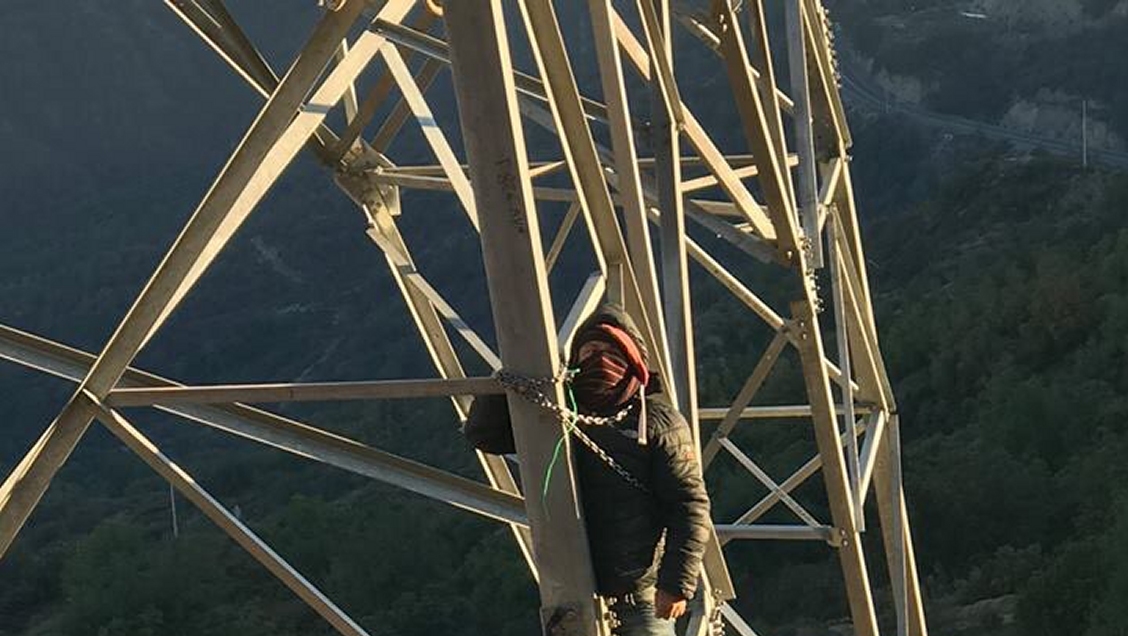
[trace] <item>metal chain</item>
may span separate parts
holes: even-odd
[[[499,369],[494,375],[503,387],[514,391],[530,402],[552,412],[562,422],[581,423],[596,426],[600,426],[619,423],[629,415],[630,410],[629,406],[610,416],[600,416],[583,414],[560,405],[543,390],[569,380],[575,373],[564,369],[557,377],[541,378],[529,378]]]
[[[650,490],[597,444],[592,440],[581,430],[574,426],[569,426],[572,433],[586,446],[609,467],[630,485],[643,492],[649,494]]]
[[[567,431],[571,433],[603,462],[631,486],[649,494],[649,489],[585,433],[575,425],[578,423],[599,426],[603,426],[620,423],[630,414],[631,405],[610,416],[599,416],[583,414],[563,406],[550,397],[545,389],[570,380],[575,372],[565,369],[557,377],[530,378],[502,370],[495,371],[495,377],[502,386],[513,391],[526,400],[553,413]]]

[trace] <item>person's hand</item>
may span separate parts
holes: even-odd
[[[687,611],[687,600],[677,595],[658,589],[656,593],[655,602],[655,616],[662,619],[676,619],[682,616]]]

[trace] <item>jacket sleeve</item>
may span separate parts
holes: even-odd
[[[468,441],[477,449],[487,453],[502,455],[516,452],[506,395],[498,395],[479,395],[472,403],[462,432]]]
[[[677,594],[686,599],[692,598],[695,593],[703,555],[710,532],[710,504],[703,480],[691,431],[683,417],[675,411],[670,413],[671,421],[669,427],[653,438],[652,470],[654,493],[658,501],[666,530],[665,550],[659,569],[657,586],[664,591]]]

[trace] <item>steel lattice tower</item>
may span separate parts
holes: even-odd
[[[862,538],[869,494],[877,507],[899,634],[927,634],[901,479],[898,415],[878,343],[850,176],[850,136],[838,90],[829,27],[820,0],[702,0],[698,2],[577,0],[589,17],[602,99],[582,95],[552,0],[371,0],[330,0],[313,33],[282,78],[277,76],[224,7],[223,0],[167,0],[167,4],[267,102],[102,352],[96,356],[6,327],[0,328],[0,357],[76,382],[74,396],[0,487],[0,557],[8,549],[59,469],[97,419],[343,635],[367,633],[169,459],[118,411],[124,406],[147,406],[433,498],[508,524],[539,586],[546,635],[607,635],[606,611],[597,599],[570,465],[564,463],[541,505],[527,505],[505,458],[479,454],[486,484],[399,457],[247,404],[416,397],[448,398],[463,420],[472,395],[505,391],[494,377],[467,377],[451,336],[462,338],[489,366],[536,378],[557,377],[562,349],[578,321],[604,297],[621,302],[642,327],[667,387],[698,435],[706,478],[716,458],[728,454],[768,491],[736,520],[719,521],[703,567],[703,592],[692,605],[688,634],[708,634],[718,615],[743,635],[755,634],[729,603],[736,595],[721,548],[732,540],[815,540],[837,552],[856,634],[880,633]],[[313,152],[368,220],[368,233],[385,258],[436,370],[434,379],[338,383],[187,386],[129,366],[302,149]],[[417,270],[401,231],[401,194],[414,189],[451,192],[480,236],[497,340],[495,351]],[[698,264],[762,321],[771,341],[730,405],[718,408],[698,406],[689,263]],[[674,71],[674,27],[687,29],[727,78],[730,92],[709,96],[736,107],[748,154],[727,155],[681,97]],[[799,417],[812,424],[817,454],[778,482],[729,437],[740,421]],[[516,398],[510,401],[524,490],[538,493],[562,426],[545,410]],[[687,233],[687,220],[792,288],[790,306],[776,310]],[[578,220],[589,236],[594,265],[577,298],[554,306],[548,279]],[[806,404],[751,406],[779,358],[793,348],[801,364]],[[420,126],[437,165],[399,165],[388,146],[407,122]],[[449,67],[461,130],[441,130],[425,92]],[[781,3],[787,26],[771,40],[786,43],[788,81],[776,77],[765,4]],[[829,519],[818,520],[792,492],[821,471]],[[561,157],[531,162],[524,136],[534,126],[558,138]],[[540,218],[554,205],[568,208],[553,240],[542,242]],[[536,68],[514,69],[510,38],[524,39]],[[780,506],[791,510],[798,524],[763,523],[764,515]],[[343,130],[331,130],[325,117],[338,106],[345,113]],[[457,157],[446,135],[461,134],[467,156]],[[378,79],[361,88],[363,70],[379,69]],[[374,121],[383,104],[399,95],[388,115]],[[569,180],[566,188],[542,185],[552,177]],[[571,307],[558,325],[552,307]]]

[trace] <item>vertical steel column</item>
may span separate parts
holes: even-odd
[[[845,247],[843,257],[848,257],[854,271],[857,275],[860,284],[857,292],[867,323],[875,326],[871,291],[869,285],[869,279],[865,260],[852,183],[852,173],[849,160],[843,160],[838,192],[834,199],[833,209],[837,209]]]
[[[802,0],[785,0],[785,12],[788,40],[788,57],[793,107],[793,121],[796,151],[799,157],[797,195],[800,218],[805,237],[810,244],[812,266],[820,269],[823,265],[823,250],[819,222],[818,196],[816,181],[816,169],[809,80],[807,72],[807,54],[804,33]]]
[[[655,44],[655,56],[650,59],[651,148],[655,158],[654,174],[660,217],[662,268],[662,284],[667,334],[671,355],[670,375],[676,388],[677,407],[689,422],[700,457],[701,441],[697,403],[696,363],[686,241],[685,211],[682,190],[680,143],[681,127],[678,114],[672,111],[671,99],[677,99],[677,108],[681,107],[675,86],[664,86],[661,81],[663,61],[655,58],[662,55],[673,81],[673,50],[669,0],[639,0],[653,6],[657,19],[657,32],[649,33]],[[691,636],[698,636],[709,629],[715,603],[733,598],[735,594],[715,531],[710,527],[711,535],[704,557],[701,589],[694,605],[687,632]]]
[[[897,618],[897,636],[908,636],[909,592],[905,514],[904,507],[894,505],[892,513],[892,535],[894,551],[887,553],[895,611]],[[888,437],[886,450],[891,451],[889,464],[890,476],[887,486],[892,501],[900,501],[902,493],[902,471],[900,450],[899,416],[892,414],[884,435]]]
[[[555,11],[550,0],[524,0],[520,4],[533,54],[544,81],[546,96],[577,195],[592,234],[607,265],[608,283],[608,297],[621,302],[636,321],[651,351],[664,351],[664,345],[656,333],[640,288],[618,221],[599,153],[584,113],[582,99],[571,68]],[[670,378],[663,356],[656,355],[652,361],[664,377]]]
[[[927,636],[923,599],[912,540],[911,526],[906,507],[900,472],[901,453],[899,431],[899,418],[884,363],[877,346],[873,308],[852,186],[849,164],[844,162],[836,198],[837,214],[835,214],[837,249],[837,257],[841,260],[848,301],[855,308],[851,323],[857,333],[850,336],[855,341],[854,352],[871,348],[861,343],[872,335],[873,349],[868,357],[874,363],[856,365],[876,376],[869,384],[877,384],[870,388],[871,393],[886,403],[891,412],[883,439],[878,438],[877,460],[873,472],[873,485],[891,581],[904,580],[895,592],[900,598],[896,603],[899,628],[910,636]]]
[[[911,527],[906,507],[903,486],[900,473],[901,464],[899,426],[899,416],[893,415],[885,432],[886,438],[878,449],[878,456],[873,475],[874,494],[878,508],[882,534],[894,596],[894,603],[898,620],[898,636],[927,636],[928,632],[925,619],[923,598],[911,535]]]
[[[651,144],[655,159],[654,173],[659,207],[661,212],[660,228],[662,263],[662,285],[668,341],[670,345],[672,365],[671,374],[676,390],[677,406],[690,423],[699,448],[700,440],[697,413],[696,380],[686,246],[685,213],[681,191],[680,132],[660,83],[659,61],[651,58]],[[660,32],[655,36],[663,45],[657,54],[664,55],[671,68],[673,64],[669,5],[668,0],[641,0],[653,4],[658,15]]]
[[[445,14],[460,121],[464,132],[475,197],[480,214],[482,246],[501,358],[510,372],[537,378],[556,376],[559,366],[540,235],[519,112],[501,0],[462,0],[446,4]],[[547,484],[545,470],[551,466],[554,446],[565,431],[554,415],[510,392],[510,407],[524,488],[531,495],[525,500],[540,577],[543,633],[594,636],[602,631],[594,600],[594,577],[570,459],[570,446]],[[563,404],[563,393],[557,385],[552,398]]]
[[[797,348],[801,359],[805,384],[811,407],[816,441],[822,461],[822,471],[830,505],[831,514],[837,535],[838,551],[855,631],[858,636],[878,636],[878,629],[866,562],[857,527],[853,492],[850,487],[826,367],[822,364],[825,354],[818,322],[814,310],[815,299],[808,286],[806,300],[791,303],[797,337]],[[800,254],[801,276],[808,270]]]
[[[647,217],[647,208],[641,177],[621,56],[611,19],[612,9],[611,0],[589,0],[594,39],[611,134],[612,147],[615,159],[616,187],[621,197],[626,230],[626,239],[631,262],[635,272],[646,313],[651,317],[652,327],[661,350],[653,353],[663,360],[662,366],[667,369],[671,368],[670,352],[658,283],[658,276]]]
[[[847,381],[842,383],[841,390],[844,425],[843,429],[849,433],[855,427],[855,397],[852,386],[851,348],[848,335],[850,318],[845,298],[845,277],[842,272],[838,254],[841,244],[837,240],[840,230],[835,215],[831,215],[827,223],[830,236],[830,277],[833,294],[835,337],[838,350],[838,361],[843,376]],[[855,510],[857,523],[860,531],[865,531],[864,498],[861,488],[862,481],[859,466],[859,457],[857,436],[851,434],[847,435],[847,463],[851,486],[857,506]]]

